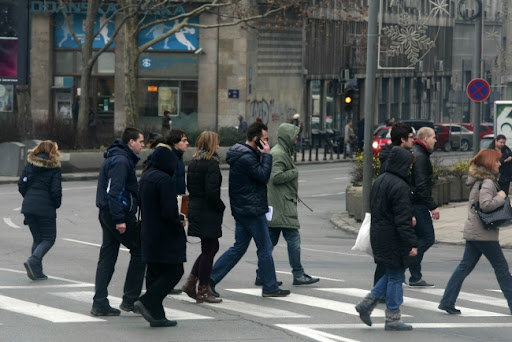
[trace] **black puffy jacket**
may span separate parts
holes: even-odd
[[[171,264],[182,263],[186,261],[186,235],[179,217],[176,195],[176,187],[172,176],[177,164],[177,158],[168,145],[160,145],[154,150],[151,162],[151,166],[141,177],[139,195],[140,193],[142,221],[141,230],[142,261],[146,263],[166,263]]]
[[[408,255],[412,247],[417,247],[417,238],[412,223],[412,213],[411,194],[408,179],[409,170],[412,160],[412,153],[402,147],[394,146],[388,158],[385,172],[378,177],[371,188],[371,220],[370,237],[375,263],[394,268],[406,268],[415,260]]]
[[[221,198],[221,189],[222,177],[219,165],[219,159],[216,154],[210,159],[206,159],[207,151],[201,150],[195,158],[189,163],[187,174],[187,185],[189,193],[189,198],[188,211],[189,215],[188,230],[188,235],[203,238],[214,239],[222,236],[222,225],[225,206]]]
[[[22,204],[21,213],[45,217],[56,217],[56,209],[61,206],[62,193],[61,178],[61,163],[57,160],[51,160],[48,155],[44,154],[34,155],[31,150],[26,158],[28,162],[21,175],[18,182],[18,187],[19,191],[24,198]]]
[[[183,161],[183,156],[184,152],[176,149],[172,146],[172,151],[176,156],[178,161],[177,164],[173,177],[175,181],[176,186],[177,194],[181,195],[186,193],[186,178],[185,165]]]
[[[230,202],[232,213],[235,219],[240,216],[258,216],[268,212],[267,191],[267,184],[271,174],[272,162],[272,158],[271,154],[263,154],[246,144],[237,143],[228,150],[226,157],[226,161],[230,165],[229,180],[229,190]]]
[[[138,185],[135,170],[135,166],[140,159],[121,139],[116,139],[114,143],[105,151],[104,156],[105,160],[102,164],[98,180],[96,199],[96,206],[101,210],[108,210],[115,224],[126,223],[125,215],[130,214],[135,216],[138,206]]]
[[[430,153],[424,145],[417,140],[412,150],[416,158],[415,162],[412,169],[411,180],[411,187],[413,194],[413,205],[425,205],[429,210],[433,210],[437,208],[437,205],[434,201],[432,196],[433,174],[433,170],[430,158]]]
[[[390,154],[393,147],[397,145],[391,144],[387,144],[385,145],[384,145],[379,155],[380,164],[379,175],[385,172],[385,168],[387,160]]]

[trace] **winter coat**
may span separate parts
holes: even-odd
[[[56,209],[61,206],[62,193],[61,178],[61,163],[57,160],[51,160],[48,155],[44,154],[34,155],[31,150],[26,158],[28,162],[21,174],[18,183],[18,189],[24,199],[22,204],[21,213],[45,217],[56,218]]]
[[[173,177],[175,181],[177,194],[181,195],[186,193],[186,184],[185,179],[186,175],[185,170],[185,165],[183,161],[183,151],[178,150],[173,147],[172,146],[172,150],[176,156],[178,161],[176,169],[174,173]]]
[[[201,150],[195,158],[189,163],[187,174],[187,180],[189,195],[188,211],[189,215],[188,230],[188,235],[208,239],[214,239],[222,236],[222,225],[225,206],[221,198],[221,189],[222,177],[219,165],[219,159],[216,153],[211,159],[206,159],[207,151]]]
[[[230,165],[229,180],[229,193],[232,215],[235,217],[259,216],[268,212],[267,191],[267,184],[270,177],[272,165],[272,158],[271,154],[263,154],[246,144],[237,143],[229,149],[226,155],[226,161]]]
[[[393,147],[397,145],[391,144],[387,144],[383,146],[381,152],[379,153],[380,167],[379,171],[379,175],[385,172],[386,162],[390,154]]]
[[[425,205],[429,210],[433,210],[437,208],[437,205],[434,201],[432,196],[433,174],[433,170],[430,158],[430,153],[424,144],[418,141],[416,141],[412,151],[416,158],[415,162],[412,169],[411,180],[411,186],[413,194],[413,205]]]
[[[138,185],[135,171],[135,167],[140,158],[120,139],[116,139],[114,143],[105,151],[104,156],[105,160],[102,164],[98,180],[96,199],[96,206],[101,210],[109,211],[114,224],[126,223],[125,215],[135,215],[138,207]]]
[[[394,268],[406,268],[414,262],[414,257],[408,257],[411,248],[417,247],[417,238],[412,223],[412,208],[410,187],[408,183],[409,168],[412,162],[412,153],[402,147],[394,146],[388,158],[385,172],[378,177],[371,188],[371,220],[370,237],[375,263]]]
[[[292,124],[284,123],[279,126],[277,136],[278,140],[278,144],[273,147],[271,151],[272,159],[272,169],[270,179],[268,185],[268,204],[273,207],[273,215],[272,220],[268,222],[269,227],[290,228],[300,229],[297,209],[298,187],[298,171],[292,157],[294,144],[293,143],[300,131],[299,127]]]
[[[505,162],[505,161],[508,157],[512,156],[512,152],[509,147],[506,145],[504,145],[501,151],[502,155],[500,159],[501,166],[500,166],[499,170],[500,176],[498,181],[501,182],[510,182],[512,179],[512,161],[510,162]],[[495,141],[493,140],[489,146],[490,149],[495,149]]]
[[[151,162],[151,167],[141,177],[139,191],[141,203],[141,234],[142,260],[146,263],[162,263],[171,264],[182,263],[186,261],[186,235],[180,220],[178,210],[176,188],[172,177],[177,163],[177,158],[168,145],[161,144],[154,150]]]
[[[497,194],[499,189],[497,182],[498,175],[482,167],[478,167],[472,164],[469,168],[469,174],[465,185],[471,188],[469,197],[468,208],[468,217],[465,223],[463,237],[469,241],[499,241],[499,229],[485,229],[478,215],[472,207],[475,202],[479,201],[480,208],[484,211],[492,211],[505,204],[505,199]],[[482,185],[479,191],[480,184]]]

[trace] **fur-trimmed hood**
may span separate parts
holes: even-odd
[[[202,149],[200,150],[198,150],[196,154],[193,158],[195,160],[206,160],[209,153],[209,151]],[[216,152],[215,152],[212,157],[211,159],[212,159],[220,163],[220,158]]]
[[[35,155],[32,150],[30,150],[27,156],[27,161],[35,166],[48,169],[61,168],[61,162],[57,160],[51,160],[47,154],[39,153],[41,154]]]
[[[499,178],[499,173],[494,172],[490,171],[483,167],[472,164],[469,167],[468,178],[466,182],[466,186],[471,187],[478,181],[482,181],[485,179],[489,179],[494,182],[496,183]]]

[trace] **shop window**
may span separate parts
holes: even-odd
[[[97,65],[98,73],[114,73],[115,71],[115,54],[111,52],[105,52],[98,56]]]
[[[74,53],[72,52],[66,51],[64,52],[55,52],[55,72],[59,74],[69,74],[73,73],[73,65],[74,65],[73,61]]]
[[[114,106],[115,102],[114,97],[114,78],[97,78],[97,98],[96,96],[97,103],[97,113],[114,113]]]

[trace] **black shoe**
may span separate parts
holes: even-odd
[[[119,316],[120,314],[120,310],[113,308],[109,305],[105,307],[95,307],[93,306],[90,313],[94,316]]]
[[[173,320],[169,320],[164,318],[165,319],[157,320],[155,321],[150,323],[150,326],[153,327],[172,327],[177,325],[177,322]]]
[[[28,278],[32,280],[36,280],[36,276],[33,269],[32,265],[31,265],[27,262],[25,262],[24,265],[25,268],[27,273]]]
[[[158,326],[159,322],[160,324],[162,320],[158,320],[153,318],[152,314],[150,312],[144,305],[141,301],[136,301],[134,304],[134,306],[143,317],[149,322],[151,326],[156,325],[154,326]]]
[[[131,304],[124,301],[120,304],[119,308],[124,311],[128,312],[139,313],[137,309],[132,302],[132,304]]]
[[[414,288],[431,287],[435,287],[435,285],[433,284],[428,283],[425,281],[421,279],[418,281],[414,281],[416,282],[409,281],[409,287]]]
[[[48,279],[48,275],[47,277],[44,273],[39,273],[38,275],[37,273],[35,280],[46,280]]]
[[[258,275],[255,280],[255,283],[253,283],[257,286],[263,286],[262,281],[261,283],[261,279]],[[277,281],[277,286],[280,286],[284,283],[281,281]]]
[[[218,292],[217,293],[215,289],[216,283],[215,285],[211,279],[210,281],[210,285],[209,283],[210,288],[210,292],[212,293],[214,297],[220,297],[220,294]]]
[[[315,283],[319,281],[321,279],[317,278],[313,278],[310,276],[306,274],[303,274],[303,275],[297,278],[294,278],[293,283],[293,285],[306,285]]]
[[[267,293],[263,292],[262,295],[264,297],[284,297],[290,295],[291,292],[289,290],[285,290],[279,289],[273,292]]]
[[[169,293],[169,295],[178,295],[182,293],[182,290],[181,289],[177,289],[173,288]]]
[[[450,314],[461,314],[461,311],[455,308],[456,307],[451,307],[440,304],[439,304],[438,308],[441,310],[443,310]]]

